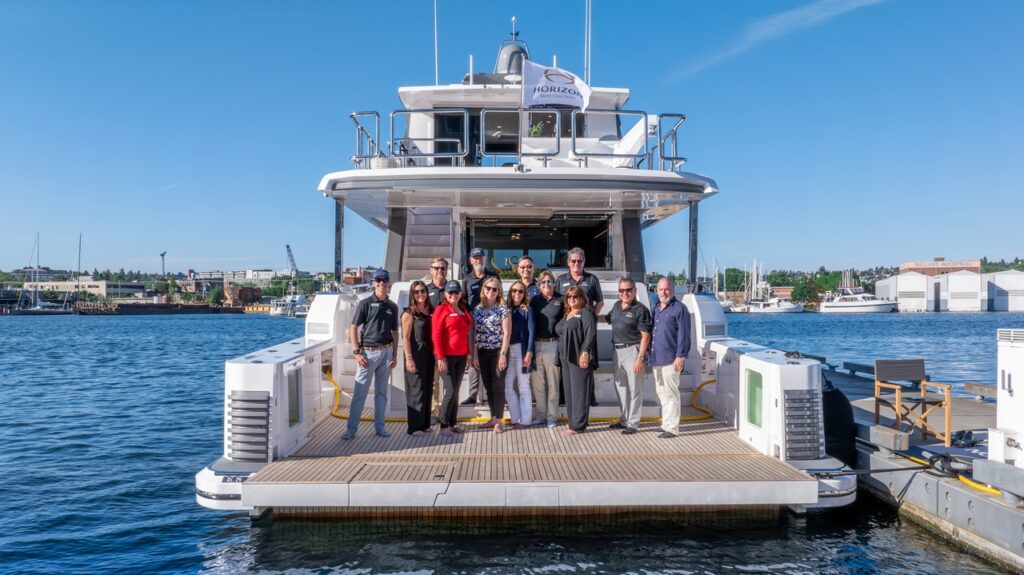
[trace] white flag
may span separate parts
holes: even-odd
[[[588,106],[591,93],[590,87],[574,74],[556,67],[547,67],[539,65],[527,60],[523,62],[522,93],[522,104],[523,108],[547,105],[560,105],[576,107],[585,110]]]

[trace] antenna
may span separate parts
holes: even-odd
[[[434,0],[433,6],[434,10],[434,45],[435,67],[435,86],[439,86],[438,59],[438,37],[437,14],[437,0]]]
[[[585,0],[585,6],[584,55],[584,75],[585,83],[590,84],[592,71],[591,67],[592,45],[592,0]]]
[[[511,19],[512,28],[511,37],[513,41],[518,39],[518,33],[516,30],[516,25],[517,19],[514,15]]]

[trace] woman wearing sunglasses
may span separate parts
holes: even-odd
[[[439,418],[441,435],[449,436],[463,431],[457,426],[458,404],[458,396],[470,349],[470,336],[473,324],[472,316],[463,300],[462,283],[452,280],[447,283],[444,292],[445,301],[435,309],[431,319],[431,327],[434,357],[441,377],[444,389]]]
[[[535,322],[528,298],[526,283],[517,280],[509,287],[508,302],[511,318],[511,331],[508,366],[505,381],[505,394],[508,401],[513,428],[520,429],[529,426],[532,421],[532,405],[531,372],[535,369],[534,362]]]
[[[487,396],[490,410],[491,419],[482,425],[483,428],[493,428],[495,433],[502,433],[502,420],[505,408],[504,372],[507,367],[507,354],[510,346],[511,328],[511,320],[508,308],[504,304],[501,292],[501,280],[495,276],[488,276],[482,283],[480,303],[473,310],[475,339],[473,365],[479,370],[481,381]]]
[[[567,289],[565,296],[564,319],[557,324],[559,359],[565,391],[565,399],[569,428],[562,432],[566,435],[575,435],[585,431],[588,423],[590,406],[590,399],[594,385],[594,370],[597,366],[596,345],[596,317],[589,307],[585,292],[579,286],[572,286]]]
[[[428,434],[430,429],[431,402],[435,364],[433,349],[431,326],[431,317],[434,307],[430,300],[426,284],[421,280],[411,282],[410,303],[401,316],[402,334],[405,353],[405,384],[407,404],[408,435],[419,436]]]

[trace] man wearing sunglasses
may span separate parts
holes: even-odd
[[[643,376],[645,365],[644,360],[651,340],[652,320],[650,310],[636,299],[636,282],[629,278],[621,278],[618,283],[619,301],[613,304],[608,314],[599,318],[612,326],[612,340],[615,356],[614,367],[615,387],[622,413],[619,421],[609,425],[613,429],[622,429],[621,434],[628,435],[636,433],[640,420],[643,400]]]
[[[568,251],[567,258],[569,272],[561,275],[556,280],[556,287],[559,292],[564,294],[572,286],[578,286],[584,291],[595,315],[599,314],[603,304],[603,298],[600,283],[598,278],[584,269],[585,261],[584,251],[577,246]]]
[[[389,275],[388,270],[378,269],[373,276],[373,295],[359,302],[349,329],[349,340],[353,347],[353,354],[358,364],[346,431],[342,436],[343,441],[355,438],[364,405],[371,383],[374,387],[374,414],[375,430],[378,436],[387,437],[391,434],[385,428],[385,415],[387,403],[387,391],[392,370],[396,365],[399,315],[397,305],[388,299]]]
[[[428,296],[434,308],[438,307],[444,300],[444,293],[447,282],[448,263],[446,259],[442,257],[434,257],[430,264],[430,268],[428,276],[422,279],[427,284]]]
[[[534,277],[535,269],[535,265],[532,257],[528,255],[524,255],[519,260],[517,264],[517,271],[521,280],[526,287],[526,298],[528,302],[533,300],[536,296],[540,295],[540,290]]]
[[[470,254],[470,270],[463,278],[463,290],[470,312],[480,303],[481,293],[481,288],[485,279],[490,276],[498,277],[497,273],[487,268],[485,264],[485,251],[481,248],[473,248]],[[471,364],[467,367],[468,391],[468,397],[460,404],[465,406],[474,405],[479,401],[486,403],[486,392],[481,389],[479,371]],[[478,390],[480,395],[478,399]]]

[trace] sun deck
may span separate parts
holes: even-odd
[[[268,465],[242,485],[242,505],[273,508],[276,516],[292,513],[342,515],[372,508],[381,513],[473,508],[478,513],[505,513],[535,509],[609,509],[644,506],[674,512],[711,506],[724,506],[738,510],[816,503],[818,482],[784,462],[758,453],[738,438],[734,430],[714,420],[683,424],[679,438],[659,440],[656,423],[645,423],[638,434],[626,437],[602,424],[593,425],[587,433],[573,437],[562,436],[563,425],[553,429],[541,426],[495,434],[471,424],[463,435],[411,437],[405,433],[405,423],[388,423],[391,438],[376,437],[370,422],[364,422],[355,441],[340,441],[346,421],[332,418],[319,425],[308,442],[293,455]]]

